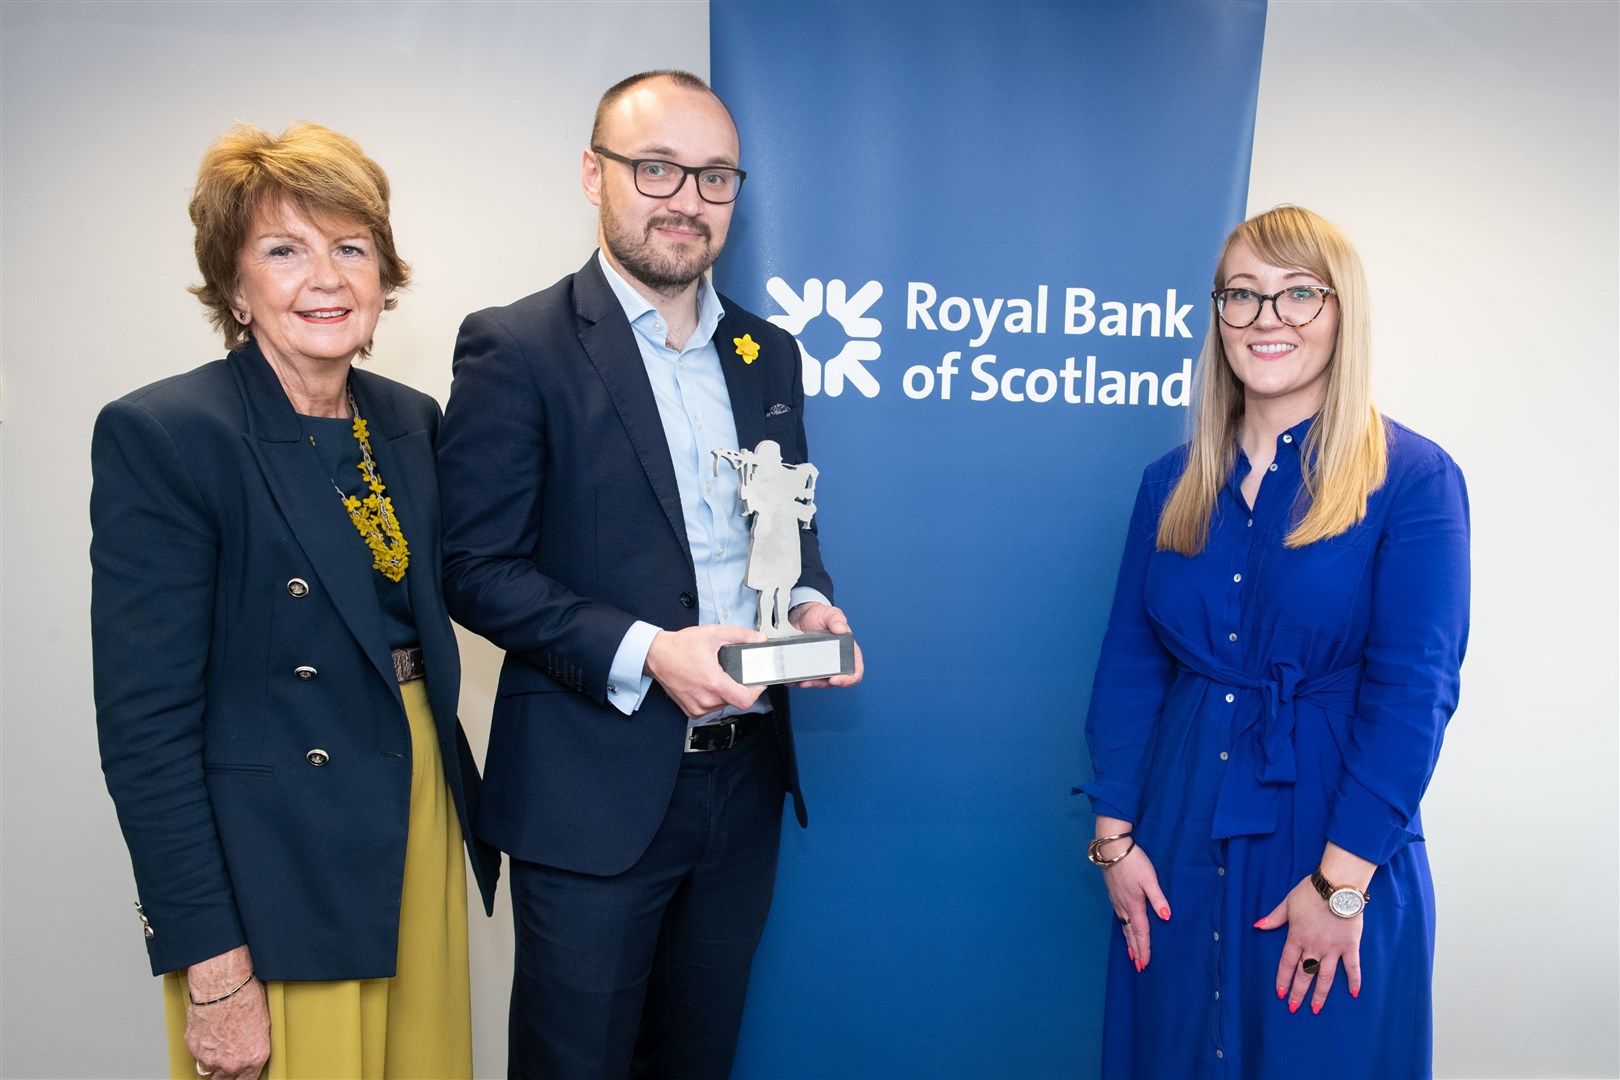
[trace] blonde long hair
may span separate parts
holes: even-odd
[[[1328,365],[1325,400],[1301,449],[1304,513],[1284,542],[1293,549],[1343,533],[1366,517],[1368,497],[1384,483],[1387,466],[1387,438],[1383,419],[1371,400],[1370,317],[1365,276],[1359,256],[1339,229],[1318,215],[1298,206],[1282,205],[1242,223],[1228,236],[1217,265],[1214,288],[1223,288],[1227,254],[1240,242],[1269,264],[1308,271],[1334,289],[1339,316],[1335,348]],[[1196,375],[1193,423],[1186,466],[1160,517],[1156,548],[1191,556],[1203,551],[1218,493],[1226,483],[1235,464],[1238,429],[1244,414],[1244,392],[1225,355],[1217,317],[1212,316]]]

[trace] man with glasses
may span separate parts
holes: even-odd
[[[749,539],[734,469],[715,470],[713,454],[775,441],[789,464],[806,460],[800,359],[793,337],[717,294],[705,275],[722,249],[743,180],[737,131],[726,107],[697,76],[664,71],[629,77],[603,94],[583,162],[583,191],[599,211],[599,249],[577,273],[518,303],[469,315],[457,340],[454,383],[439,442],[447,601],[455,619],[507,651],[490,736],[478,836],[509,853],[517,951],[509,1034],[511,1075],[725,1077],[730,1072],[751,962],[771,901],[785,794],[805,824],[784,687],[744,687],[727,677],[716,659],[720,645],[756,641],[757,596],[744,583]],[[812,530],[805,530],[789,618],[799,630],[847,632]],[[815,685],[852,686],[862,675],[857,671]]]

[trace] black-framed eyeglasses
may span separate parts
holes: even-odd
[[[747,173],[740,169],[724,166],[689,167],[675,162],[657,159],[634,159],[617,154],[599,146],[593,146],[592,151],[602,157],[631,166],[637,191],[647,197],[663,199],[671,198],[679,192],[689,176],[696,178],[696,189],[703,200],[712,204],[727,204],[735,201]]]
[[[1213,291],[1212,295],[1221,321],[1235,329],[1246,328],[1257,320],[1266,302],[1271,302],[1278,319],[1286,325],[1297,328],[1308,325],[1322,312],[1327,298],[1337,293],[1332,287],[1295,285],[1270,295],[1260,294],[1253,290],[1241,288],[1231,288]]]

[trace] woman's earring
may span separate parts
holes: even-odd
[[[234,311],[233,313],[238,322],[244,326],[249,324],[250,320],[250,316],[248,312],[244,311]]]

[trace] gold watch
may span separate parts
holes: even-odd
[[[1327,903],[1330,911],[1338,917],[1349,919],[1360,915],[1371,897],[1351,886],[1335,885],[1324,878],[1319,865],[1312,873],[1310,879],[1313,885]]]

